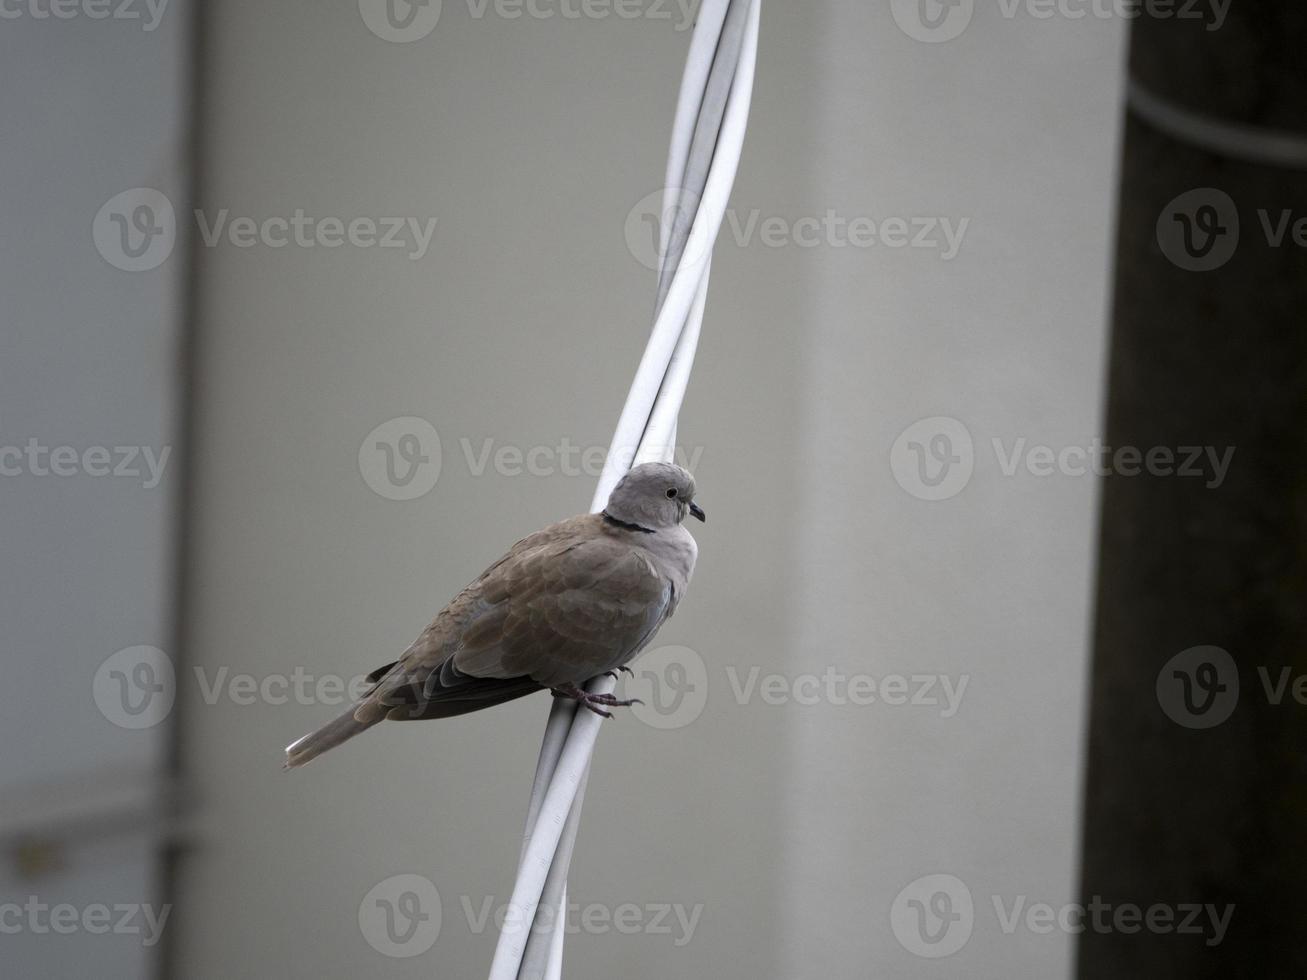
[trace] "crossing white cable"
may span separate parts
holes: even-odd
[[[655,324],[619,420],[591,510],[601,510],[614,486],[632,463],[673,458],[679,409],[689,380],[706,305],[712,250],[722,223],[743,148],[755,72],[761,0],[704,0],[691,42],[668,160],[664,212],[686,218],[660,222],[660,273]],[[534,782],[518,875],[490,972],[490,980],[561,980],[567,877],[592,751],[603,719],[568,700],[557,699],[551,710]],[[605,676],[588,684],[590,693],[611,693],[617,682]],[[538,909],[549,909],[540,919],[550,932],[532,931]]]

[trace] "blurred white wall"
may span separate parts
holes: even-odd
[[[914,17],[936,5],[894,4],[898,23],[883,5],[841,5],[829,14],[820,41],[824,71],[812,201],[857,214],[943,216],[968,223],[962,248],[950,262],[916,249],[834,250],[807,255],[813,291],[805,328],[800,465],[804,506],[790,672],[866,674],[892,685],[878,692],[910,703],[794,710],[791,717],[787,868],[796,935],[830,939],[790,946],[786,976],[875,976],[1068,976],[1073,936],[1027,928],[1025,913],[1042,902],[1059,911],[1076,896],[1081,733],[1095,536],[1096,484],[1072,451],[1067,472],[1047,475],[1038,448],[1089,447],[1099,425],[1125,32],[1122,22],[1002,15],[1011,5],[958,5],[934,34]],[[951,929],[929,905],[941,895],[960,919]],[[963,31],[947,44],[910,41],[898,22],[928,38]],[[965,941],[942,965],[917,955],[942,956]]]
[[[756,103],[733,213],[718,252],[704,342],[680,430],[709,512],[694,589],[641,667],[644,694],[664,709],[604,726],[572,881],[572,901],[599,908],[569,941],[568,977],[1065,976],[1070,937],[1001,931],[990,900],[1071,901],[1094,490],[1091,478],[1004,476],[990,440],[1084,446],[1097,430],[1123,24],[976,13],[963,35],[943,45],[914,40],[884,4],[766,4]],[[564,474],[558,448],[604,444],[648,330],[654,275],[642,263],[640,202],[658,189],[687,36],[675,5],[635,4],[641,17],[507,18],[496,3],[392,8],[416,20],[389,27],[383,4],[230,1],[209,12],[204,224],[274,218],[438,220],[425,252],[409,226],[409,248],[295,246],[223,231],[202,258],[193,593],[183,697],[187,767],[198,788],[206,832],[185,865],[176,918],[182,977],[351,975],[474,978],[487,969],[496,931],[480,918],[508,898],[546,696],[453,722],[383,727],[299,773],[280,773],[281,746],[339,710],[324,703],[278,705],[230,686],[238,676],[348,678],[394,658],[443,603],[522,533],[586,507],[594,476]],[[972,939],[943,964],[917,956],[895,897],[914,879],[940,872],[968,885],[976,908]],[[841,704],[825,690],[827,671],[884,680],[888,674],[967,684],[957,705]],[[965,458],[959,430],[918,431],[890,452],[909,424],[938,415],[958,420],[974,440],[974,474],[926,472],[954,497],[926,502],[909,441]],[[423,876],[440,895],[440,935],[430,918],[396,946],[379,916],[414,885],[399,874]],[[431,482],[432,462],[403,487],[387,482],[379,440],[441,461],[430,493],[397,501]],[[956,249],[936,224],[919,247],[866,244],[863,218],[895,242],[895,222],[947,218]],[[602,920],[626,902],[640,907],[633,936]],[[514,452],[534,449],[537,472],[518,475]]]

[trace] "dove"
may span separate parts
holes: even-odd
[[[416,720],[452,717],[498,705],[545,689],[572,700],[601,716],[613,717],[607,709],[638,703],[582,690],[590,679],[621,670],[648,644],[685,595],[697,558],[697,544],[684,524],[688,515],[705,522],[707,516],[695,501],[695,481],[685,469],[670,463],[647,463],[631,469],[613,490],[603,511],[558,522],[521,540],[446,606],[399,659],[372,672],[365,680],[371,687],[342,716],[287,746],[285,768],[297,768],[384,720]]]

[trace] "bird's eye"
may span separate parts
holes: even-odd
[[[666,497],[669,499],[674,499],[678,496],[678,492],[676,488],[671,488],[666,491]]]

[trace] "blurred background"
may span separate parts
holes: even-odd
[[[1276,841],[1303,817],[1298,664],[1303,658],[1305,353],[1299,300],[1305,227],[1298,14],[1197,5],[766,2],[749,140],[716,257],[704,336],[678,435],[708,513],[693,590],[624,687],[648,704],[603,726],[572,871],[568,977],[1301,976],[1274,941],[1302,920],[1298,859]],[[695,8],[686,0],[335,0],[324,2],[18,0],[0,7],[0,257],[0,600],[6,704],[0,715],[0,973],[15,977],[484,976],[508,898],[548,699],[544,694],[452,722],[382,727],[301,772],[282,773],[282,746],[336,715],[357,677],[396,657],[446,601],[525,532],[585,509],[651,320],[663,162]],[[1238,709],[1208,725],[1232,683]]]

